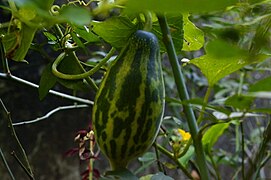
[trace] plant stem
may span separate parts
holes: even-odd
[[[163,38],[164,43],[167,50],[168,55],[170,63],[172,67],[174,77],[175,81],[178,91],[181,100],[189,100],[189,97],[182,72],[178,60],[174,46],[173,42],[167,22],[166,17],[163,15],[158,15],[158,18],[161,29],[162,30]],[[183,106],[185,115],[186,115],[188,122],[188,124],[194,144],[196,155],[196,159],[199,169],[200,174],[202,179],[207,180],[209,179],[209,174],[205,157],[205,155],[202,144],[201,139],[198,135],[198,131],[199,131],[195,116],[193,111],[190,105],[189,104]]]
[[[85,79],[92,88],[96,91],[98,90],[98,88],[94,81],[90,77],[86,77]],[[75,53],[74,51],[72,54],[74,57],[76,61],[76,62],[80,68],[82,72],[84,72],[85,74],[86,71],[83,67]]]
[[[88,77],[92,75],[100,69],[110,58],[111,57],[112,57],[116,50],[115,48],[112,48],[105,58],[104,58],[93,68],[89,71],[80,74],[76,74],[70,75],[72,74],[66,74],[62,73],[57,70],[57,67],[63,59],[65,55],[65,52],[64,54],[60,54],[59,56],[54,62],[52,66],[52,70],[53,74],[62,79],[73,80],[79,79],[83,79]]]
[[[12,124],[11,116],[9,111],[6,108],[2,100],[3,99],[0,99],[0,103],[2,107],[6,113],[7,118],[8,122],[8,125],[11,131],[11,135],[15,140],[23,156],[26,167],[25,167],[23,163],[20,163],[20,164],[25,170],[29,177],[34,180],[33,170],[32,172],[32,170],[26,154],[24,149],[17,136],[14,128]],[[18,160],[19,160],[16,155],[14,151],[15,158]],[[19,162],[21,162],[20,160]]]
[[[145,22],[143,30],[144,28],[144,31],[151,31],[152,27],[152,15],[150,11],[146,11],[144,12]]]
[[[64,99],[72,100],[73,102],[84,103],[82,104],[93,105],[94,103],[94,102],[89,100],[77,97],[62,93],[53,90],[49,90],[49,94],[54,95],[58,97],[60,97]],[[39,86],[38,85],[33,83],[17,77],[10,74],[0,73],[0,79],[12,80],[12,81],[20,83],[34,88],[39,88]]]
[[[15,178],[10,168],[9,167],[9,166],[6,160],[1,148],[0,147],[0,152],[1,158],[6,168],[7,169],[11,179],[14,180],[15,180]]]
[[[164,167],[163,169],[161,162],[160,164],[160,159],[159,152],[157,146],[157,145],[155,142],[154,145],[153,144],[155,151],[155,153],[157,161],[158,168],[160,172],[164,172]]]

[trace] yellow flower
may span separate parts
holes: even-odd
[[[182,141],[188,141],[191,137],[190,133],[188,132],[183,131],[185,130],[179,129],[178,130],[178,131],[182,137]]]

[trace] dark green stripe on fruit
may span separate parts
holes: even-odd
[[[107,71],[95,99],[95,103],[93,109],[93,123],[96,140],[104,154],[106,155],[115,169],[125,167],[129,161],[144,153],[153,142],[158,132],[161,122],[164,106],[164,90],[160,58],[159,47],[157,39],[153,34],[143,31],[137,31],[130,39],[108,71]]]

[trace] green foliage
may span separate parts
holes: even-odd
[[[164,1],[146,0],[148,1],[140,0],[130,0],[127,5],[129,13],[130,12],[139,12],[143,10],[150,10],[155,11],[160,13],[167,12],[174,13],[185,12],[197,13],[201,12],[205,12],[217,10],[221,10],[226,7],[234,4],[238,2],[239,1],[233,0],[223,0],[219,1],[205,0],[194,0],[190,1],[184,0],[174,0]]]
[[[219,137],[223,135],[224,131],[229,127],[230,123],[218,123],[220,124],[216,124],[210,127],[204,134],[203,139],[202,137],[203,144],[205,147],[206,151],[208,151],[210,152],[212,148],[215,144],[219,138]]]
[[[198,50],[203,47],[204,43],[204,35],[202,31],[198,28],[197,29],[196,25],[189,20],[189,14],[184,14],[183,18],[184,23],[183,21],[184,28],[183,26],[184,32],[184,36],[183,41],[184,39],[183,47],[182,51],[193,51]]]
[[[102,22],[92,22],[93,27],[93,31],[101,37],[107,42],[111,44],[113,47],[117,48],[121,48],[125,45],[129,38],[136,30],[136,26],[126,17],[114,17]]]
[[[249,91],[251,92],[266,91],[271,91],[271,77],[268,77],[263,79],[259,81],[258,81],[254,84],[250,86]]]
[[[94,95],[101,86],[102,77],[109,74],[108,67],[126,45],[131,36],[138,30],[148,26],[150,32],[154,33],[158,40],[162,62],[166,93],[166,110],[161,128],[152,149],[147,152],[137,159],[141,167],[132,164],[128,169],[105,172],[107,167],[100,168],[94,161],[99,161],[101,157],[96,158],[97,145],[84,142],[91,139],[92,130],[83,139],[84,143],[80,142],[80,153],[86,150],[91,156],[88,160],[90,170],[98,168],[103,180],[114,179],[166,180],[176,179],[172,175],[177,173],[192,179],[191,172],[195,167],[202,177],[208,177],[210,173],[212,179],[246,179],[250,178],[259,179],[265,177],[258,173],[262,169],[267,169],[267,163],[271,156],[269,148],[271,127],[270,118],[271,81],[270,74],[271,69],[270,56],[271,17],[270,13],[271,7],[270,1],[253,0],[249,1],[223,0],[219,1],[207,0],[174,0],[164,1],[144,0],[88,1],[75,0],[59,5],[53,0],[11,0],[6,4],[0,6],[8,15],[9,21],[1,23],[0,29],[2,46],[1,50],[3,69],[0,74],[0,78],[30,84],[12,76],[13,72],[21,67],[15,62],[28,62],[34,52],[44,59],[38,90],[40,100],[45,100],[50,90],[56,88],[60,85],[73,92],[72,101],[80,99],[77,93],[83,94],[87,91]],[[126,56],[125,62],[145,51],[146,57],[150,57],[149,47],[136,51],[135,44],[130,44],[131,56]],[[138,68],[137,64],[130,69],[127,65],[114,73],[121,75],[116,81],[120,82],[126,78],[122,75],[129,69],[133,70]],[[107,92],[114,92],[122,85],[113,83],[106,87]],[[224,177],[221,167],[232,168],[232,173]],[[136,95],[129,92],[122,97],[124,101],[131,99]],[[130,127],[132,132],[144,130],[144,125]],[[131,84],[124,89],[133,89],[135,83],[132,79]],[[94,171],[89,171],[87,175],[94,180]],[[107,132],[112,132],[113,126],[107,126]],[[124,142],[123,138],[117,141],[118,146]],[[51,70],[55,64],[58,74]],[[9,60],[16,60],[9,68]],[[209,168],[206,172],[202,171],[205,166]],[[140,103],[136,103],[135,109],[139,107]],[[39,58],[35,58],[35,62],[39,63]],[[150,169],[157,171],[150,174]],[[69,99],[70,95],[61,97]],[[114,96],[117,102],[120,97]],[[182,57],[182,65],[178,64]],[[103,120],[101,126],[107,123]],[[88,144],[83,149],[82,144]],[[166,23],[162,22],[165,16]],[[4,87],[9,86],[3,82]],[[133,140],[135,136],[128,137]],[[138,77],[135,73],[132,77]],[[222,146],[227,143],[227,147]]]
[[[57,79],[53,74],[51,69],[52,65],[51,63],[47,65],[44,69],[41,76],[39,86],[39,96],[40,100],[44,99],[48,93],[50,89],[52,89],[56,83],[57,81]]]

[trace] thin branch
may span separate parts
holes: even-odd
[[[12,124],[12,121],[10,113],[5,106],[2,100],[3,99],[0,99],[0,103],[2,107],[6,113],[8,123],[8,127],[9,127],[11,131],[11,135],[15,140],[22,154],[27,167],[23,166],[27,171],[27,174],[30,175],[31,175],[31,179],[34,179],[33,171],[32,170],[26,154],[24,149],[17,136],[14,128]]]
[[[58,97],[60,97],[64,99],[72,100],[73,102],[84,103],[82,104],[93,105],[94,103],[94,102],[89,100],[77,97],[62,93],[53,90],[49,90],[49,94],[54,95]],[[0,79],[11,80],[15,82],[16,82],[35,88],[39,88],[39,86],[38,85],[33,83],[20,78],[13,75],[2,73],[0,73]]]
[[[50,111],[45,115],[41,117],[36,118],[36,119],[26,121],[16,122],[18,123],[14,123],[11,125],[16,126],[30,124],[34,123],[47,119],[55,113],[59,111],[72,109],[81,108],[85,108],[90,106],[84,104],[82,105],[76,105],[62,106],[54,109]]]
[[[29,178],[29,179],[34,180],[34,178],[32,174],[31,175],[31,171],[30,173],[29,171],[24,165],[18,157],[15,152],[16,151],[12,151],[11,154],[22,168],[25,172]]]
[[[10,168],[9,167],[9,166],[6,160],[1,148],[0,147],[0,152],[1,158],[6,168],[7,169],[11,179],[14,180],[15,180],[15,178]]]

